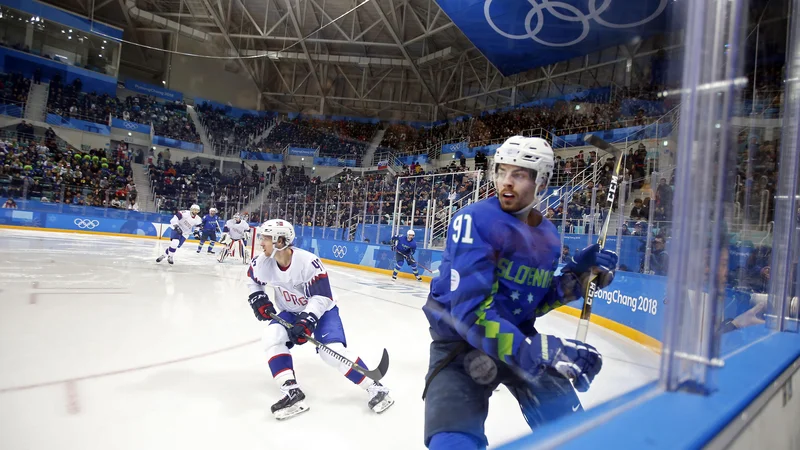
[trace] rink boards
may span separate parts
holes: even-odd
[[[666,277],[619,271],[615,277],[614,283],[607,289],[598,291],[595,296],[592,321],[597,324],[655,350],[660,350],[663,333],[664,313],[666,306]],[[155,216],[156,221],[137,220],[132,218],[99,217],[95,215],[3,209],[0,213],[0,226],[23,227],[82,233],[114,234],[124,236],[158,239],[168,237],[170,230],[169,224],[160,221],[166,216]],[[395,268],[395,255],[389,246],[320,238],[298,233],[295,245],[310,251],[329,263],[345,265],[388,274]],[[439,274],[438,270],[442,259],[442,251],[418,249],[415,257],[420,267],[419,272],[427,282]],[[726,306],[726,315],[742,312],[749,307],[749,303],[732,295]],[[561,309],[563,313],[577,316],[583,303],[579,301]],[[411,269],[405,263],[400,271],[402,277],[411,278]]]

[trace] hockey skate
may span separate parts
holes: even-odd
[[[309,409],[305,402],[305,396],[295,380],[287,380],[280,388],[285,395],[283,398],[271,406],[271,413],[279,420],[284,420],[307,411]]]
[[[172,255],[169,255],[167,259],[169,264],[172,265],[174,264],[174,261]]]
[[[160,256],[156,259],[156,262],[159,263],[166,257],[166,255],[162,255]]]
[[[367,388],[367,391],[371,398],[368,405],[374,412],[380,414],[393,405],[394,401],[388,394],[389,390],[378,382],[376,382]]]

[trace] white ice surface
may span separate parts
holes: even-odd
[[[321,361],[310,344],[293,350],[295,369],[311,411],[282,423],[273,419],[268,408],[281,394],[272,379],[259,341],[263,324],[255,319],[246,299],[245,267],[232,260],[220,265],[211,255],[195,254],[196,246],[188,243],[176,253],[175,266],[155,262],[168,243],[160,241],[41,232],[0,230],[0,450],[32,449],[273,449],[284,448],[409,449],[422,448],[423,404],[421,397],[427,365],[429,338],[422,308],[428,286],[403,279],[392,285],[387,275],[328,266],[350,348],[358,352],[367,365],[376,363],[384,346],[390,353],[390,369],[385,381],[397,403],[381,416],[368,411],[366,394]],[[657,377],[658,355],[611,332],[593,326],[588,340],[604,354],[604,368],[588,392],[579,396],[588,409]],[[513,397],[503,387],[492,398],[486,431],[491,445],[497,445],[530,432]],[[536,323],[539,332],[573,337],[577,320],[556,312]]]

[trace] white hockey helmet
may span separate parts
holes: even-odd
[[[214,215],[216,215],[218,211],[216,208],[213,207],[209,209],[209,214]]]
[[[190,212],[194,214],[198,214],[200,213],[200,209],[199,205],[195,204],[192,204],[190,208]]]
[[[506,164],[533,170],[535,179],[536,193],[536,200],[527,207],[523,208],[524,213],[528,211],[539,202],[546,190],[544,189],[538,190],[540,186],[547,186],[554,171],[554,153],[550,145],[545,139],[535,137],[513,136],[503,143],[495,152],[492,169],[493,177],[497,172],[498,164]]]
[[[415,237],[415,233],[413,229],[409,229],[406,234],[407,238],[410,239],[414,238]]]
[[[241,221],[241,215],[239,213],[235,213],[233,217],[233,218],[237,223]]]
[[[273,240],[274,243],[277,239],[277,238],[284,237],[285,241],[287,247],[291,245],[295,238],[295,232],[293,226],[290,222],[280,219],[273,219],[265,222],[259,226],[257,230],[259,237],[270,236]]]

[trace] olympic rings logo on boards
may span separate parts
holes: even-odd
[[[125,122],[124,127],[131,130],[135,130],[139,128],[139,125],[135,123],[127,122]]]
[[[101,223],[97,220],[91,219],[76,218],[73,222],[78,228],[83,229],[93,229],[97,227]]]
[[[340,259],[344,257],[346,255],[347,251],[347,250],[346,246],[337,245],[333,245],[332,249],[334,256]]]
[[[542,45],[550,47],[567,47],[583,41],[588,35],[591,25],[589,21],[593,20],[598,24],[608,28],[621,29],[636,27],[648,23],[660,15],[668,4],[670,0],[660,0],[657,9],[649,16],[639,21],[625,24],[617,24],[609,22],[599,17],[611,7],[612,0],[602,0],[602,4],[598,6],[596,0],[588,0],[589,14],[584,14],[580,9],[564,1],[542,0],[527,0],[531,5],[531,9],[524,18],[526,34],[512,34],[504,31],[495,24],[491,17],[490,8],[493,0],[485,0],[484,7],[484,16],[489,26],[497,33],[505,38],[514,40],[531,39]],[[582,31],[579,37],[571,41],[562,43],[555,43],[542,40],[538,36],[544,25],[544,14],[545,10],[558,19],[568,22],[580,22],[582,26]],[[532,26],[534,15],[536,19],[535,26]]]

